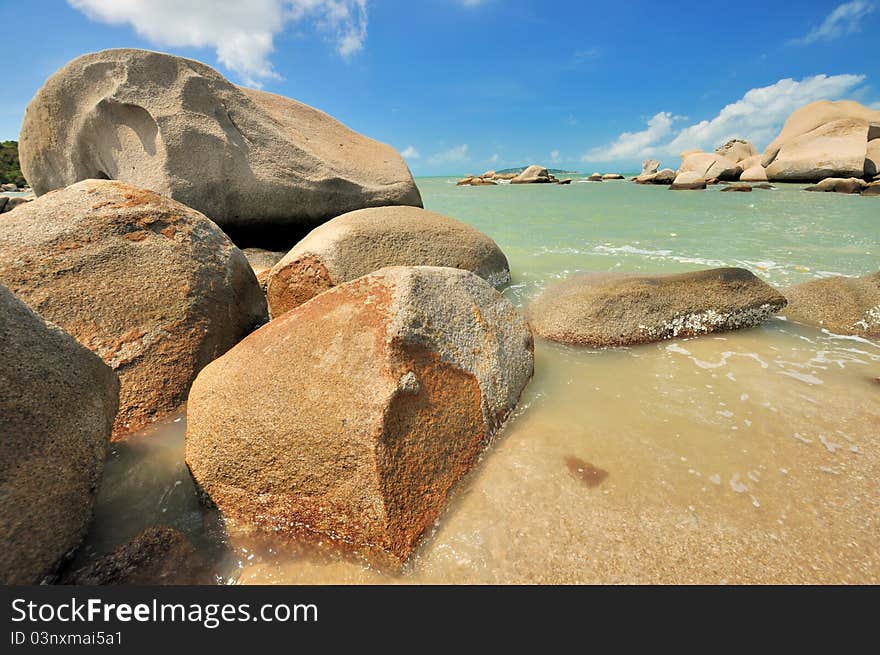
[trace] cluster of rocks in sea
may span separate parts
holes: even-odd
[[[542,166],[534,164],[527,167],[519,173],[500,173],[490,170],[478,176],[468,175],[456,182],[458,186],[494,186],[499,184],[550,184],[569,185],[574,181],[570,178],[559,179]],[[586,178],[591,182],[598,182],[614,180],[624,180],[625,176],[618,173],[594,173]]]
[[[87,532],[109,445],[186,404],[186,463],[205,503],[217,507],[230,534],[260,532],[276,538],[312,538],[398,563],[407,559],[444,509],[451,494],[513,412],[534,371],[534,335],[577,345],[612,347],[754,326],[787,307],[793,319],[849,334],[877,335],[880,328],[880,277],[830,279],[780,293],[744,269],[715,269],[675,275],[585,275],[549,288],[522,314],[499,290],[510,282],[509,260],[490,237],[454,219],[425,210],[409,171],[398,153],[293,100],[233,86],[204,64],[154,52],[111,50],[79,57],[52,76],[27,108],[20,144],[23,170],[39,196],[0,219],[0,376],[7,390],[0,398],[0,495],[0,579],[5,583],[69,582],[74,584],[200,582],[211,577],[184,534],[156,525],[110,553],[70,571],[69,562]],[[548,170],[530,166],[510,183],[553,183]],[[283,238],[305,231],[292,247]]]
[[[641,174],[631,179],[639,184],[663,184],[674,190],[701,190],[710,185],[727,182],[755,183],[784,182],[817,183],[806,190],[880,195],[880,111],[872,110],[852,101],[818,101],[799,108],[786,121],[779,135],[760,154],[750,142],[740,139],[731,139],[712,152],[690,150],[681,153],[681,164],[676,171],[668,168],[659,170],[660,161],[645,160]],[[752,184],[750,188],[764,188]]]

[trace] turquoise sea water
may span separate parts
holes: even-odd
[[[601,350],[574,348],[536,341],[536,373],[515,415],[458,490],[449,507],[401,574],[377,571],[360,561],[281,547],[280,543],[232,540],[224,557],[212,556],[222,580],[244,583],[407,583],[812,582],[880,583],[880,383],[880,342],[839,336],[776,318],[755,329],[628,348]],[[505,294],[521,306],[548,284],[575,271],[663,272],[743,265],[779,287],[830,274],[859,275],[880,269],[880,199],[804,192],[799,184],[747,193],[672,191],[625,181],[538,186],[456,187],[454,178],[418,179],[426,208],[463,220],[491,235],[509,257],[513,280]],[[113,447],[100,496],[94,525],[81,558],[107,551],[150,524],[170,523],[203,544],[215,532],[214,519],[200,510],[183,459],[184,414]]]

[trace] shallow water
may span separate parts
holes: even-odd
[[[831,582],[880,583],[880,383],[880,343],[836,336],[776,318],[758,329],[602,352],[537,342],[535,375],[513,419],[460,488],[447,510],[402,573],[381,572],[363,563],[304,548],[295,553],[276,544],[232,542],[225,553],[217,550],[217,518],[200,510],[183,459],[184,417],[178,416],[114,447],[99,497],[95,523],[79,560],[107,551],[150,524],[168,523],[191,535],[215,563],[219,581],[247,583],[322,583]],[[681,271],[720,265],[744,265],[779,287],[831,273],[863,274],[880,268],[880,199],[805,193],[799,185],[752,193],[678,192],[620,182],[544,186],[456,187],[450,178],[419,179],[426,207],[466,221],[492,235],[509,257],[514,281],[505,294],[522,305],[548,283],[576,271]]]

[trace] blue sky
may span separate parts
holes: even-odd
[[[0,90],[0,139],[16,139],[26,104],[48,75],[78,54],[113,47],[142,47],[180,54],[207,62],[232,80],[298,99],[327,112],[362,133],[388,143],[404,153],[415,175],[456,174],[530,163],[584,171],[632,171],[648,155],[676,168],[680,151],[695,147],[712,148],[733,135],[752,139],[762,149],[794,108],[819,98],[851,98],[880,109],[880,70],[874,60],[880,31],[880,0],[822,1],[802,0],[796,4],[741,1],[725,10],[676,3],[495,0],[38,0],[0,0],[0,15],[15,17],[4,33],[4,74]]]

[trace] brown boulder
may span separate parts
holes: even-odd
[[[862,190],[861,195],[864,196],[880,196],[880,181],[876,181],[869,184]]]
[[[748,185],[736,184],[727,186],[720,191],[724,192],[752,192],[752,187]]]
[[[629,345],[755,326],[785,306],[785,298],[750,272],[739,268],[721,268],[671,275],[582,274],[547,289],[529,308],[530,323],[535,333],[547,339],[564,343],[596,347]]]
[[[465,270],[434,267],[390,267],[333,288],[262,327],[203,370],[193,386],[188,403],[186,461],[204,495],[220,508],[230,531],[264,530],[276,535],[312,534],[370,552],[384,551],[401,561],[409,556],[421,535],[438,517],[455,482],[475,464],[480,453],[511,412],[533,372],[532,334],[511,303],[481,278]]]
[[[114,429],[114,437],[138,429],[153,419],[182,405],[198,371],[267,319],[266,301],[245,257],[215,224],[198,212],[168,198],[120,182],[87,180],[41,197],[0,219],[0,280],[48,320],[58,324],[117,371],[121,381],[120,408]]]
[[[509,266],[505,255],[491,238],[474,228],[447,216],[413,207],[388,207],[360,210],[343,215],[317,228],[301,241],[272,268],[268,275],[267,292],[270,311],[276,317],[328,289],[388,266],[445,266],[472,271],[499,289],[510,281]]]
[[[867,184],[862,180],[857,178],[841,179],[843,178],[827,178],[818,183],[806,188],[805,191],[820,192],[831,192],[847,194],[860,194]]]
[[[701,179],[738,180],[743,168],[735,162],[722,155],[716,153],[694,152],[683,156],[681,165],[678,171],[679,175],[686,173],[694,173]]]
[[[793,321],[826,329],[835,334],[863,336],[873,338],[880,338],[880,272],[862,277],[850,278],[839,276],[809,281],[783,291],[789,303],[783,315]]]
[[[66,575],[63,580],[64,584],[95,586],[100,585],[193,585],[213,583],[207,565],[187,538],[177,530],[164,526],[148,528],[110,553]]]
[[[0,284],[0,459],[0,581],[4,584],[38,584],[78,547],[90,523],[94,498],[102,474],[118,400],[119,380],[109,367],[60,328],[46,322],[6,288]]]

